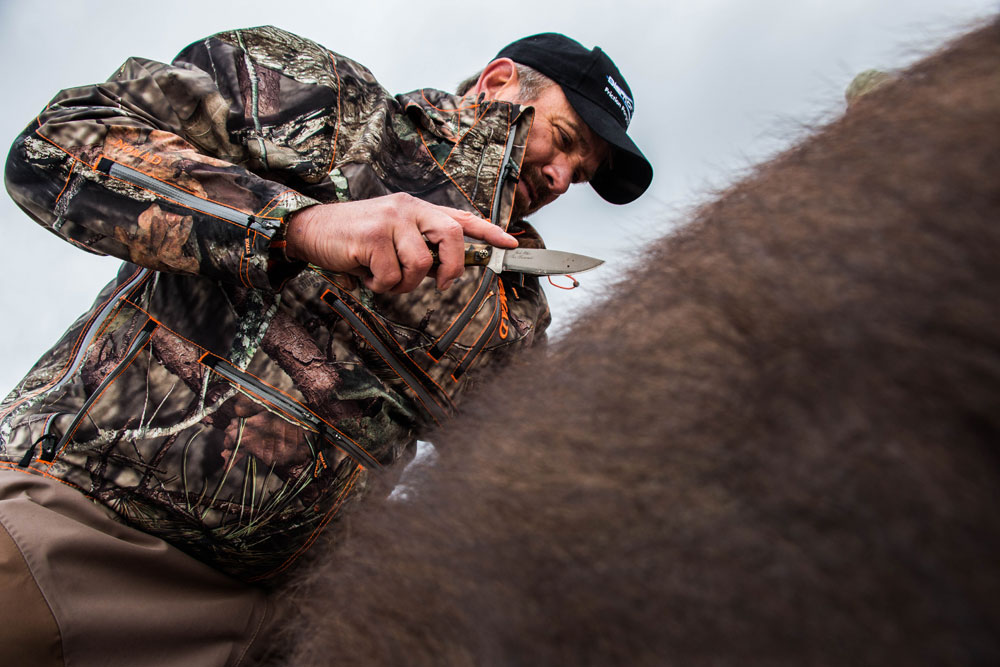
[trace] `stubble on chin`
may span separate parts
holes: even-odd
[[[529,185],[529,190],[535,195],[533,200],[519,188],[516,189],[512,212],[513,219],[518,220],[523,219],[541,208],[543,202],[548,201],[550,191],[546,184],[544,179],[537,169],[527,166],[523,166],[518,178],[524,181]]]

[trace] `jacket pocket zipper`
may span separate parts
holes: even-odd
[[[64,433],[57,441],[53,438],[44,439],[42,450],[39,456],[39,462],[52,463],[57,452],[61,451],[70,440],[81,422],[87,415],[95,402],[100,398],[103,393],[124,371],[139,354],[151,337],[158,324],[155,320],[149,319],[131,344],[125,355],[99,384],[87,399],[76,414]]]
[[[362,467],[377,469],[383,467],[373,456],[351,440],[328,425],[302,405],[254,377],[238,369],[219,357],[207,355],[201,360],[204,365],[214,371],[239,388],[273,405],[282,412],[312,429],[340,449]]]
[[[489,323],[471,349],[466,354],[452,373],[452,378],[457,381],[468,369],[497,330],[500,324],[500,320],[502,315],[501,309],[498,303]]]
[[[322,300],[344,318],[375,350],[380,356],[416,395],[419,402],[434,420],[439,424],[447,420],[448,412],[436,399],[432,393],[424,384],[419,376],[423,372],[415,362],[404,354],[398,356],[367,323],[352,310],[346,302],[330,290],[321,295]]]
[[[98,162],[96,169],[113,177],[150,191],[162,197],[192,210],[237,224],[249,230],[260,232],[270,239],[280,225],[280,221],[255,216],[203,198],[152,177],[142,172],[109,159],[103,156]]]
[[[4,420],[11,419],[15,413],[17,407],[26,403],[34,403],[55,392],[67,382],[76,372],[84,360],[90,344],[109,316],[121,303],[122,299],[141,283],[152,272],[148,269],[143,268],[138,271],[123,284],[115,288],[112,294],[86,327],[78,342],[74,348],[75,352],[72,359],[50,386],[41,389],[38,394],[32,395],[9,408]],[[47,425],[46,434],[50,433]],[[49,439],[55,436],[47,435]]]
[[[428,353],[435,362],[439,361],[455,341],[478,310],[488,291],[496,287],[495,283],[498,278],[498,274],[486,268],[483,281],[472,300],[434,345]],[[492,204],[491,221],[494,225],[500,226],[499,216],[502,190],[506,180],[512,176],[516,178],[518,173],[516,165],[512,164],[511,158],[515,137],[515,131],[513,127],[509,132],[501,164],[501,172]]]
[[[490,290],[494,288],[498,276],[489,269],[484,269],[484,274],[482,282],[470,303],[460,314],[445,333],[427,353],[436,361],[439,361],[463,331],[469,322],[478,310]]]

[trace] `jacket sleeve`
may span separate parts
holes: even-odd
[[[6,168],[6,187],[19,206],[41,224],[71,242],[93,252],[108,254],[157,270],[201,275],[273,290],[298,267],[283,258],[283,223],[290,213],[317,202],[282,183],[309,183],[325,178],[335,153],[341,93],[334,55],[313,43],[272,28],[222,33],[186,48],[171,65],[132,57],[105,83],[62,91],[12,145]],[[302,56],[312,57],[311,70],[303,73]]]

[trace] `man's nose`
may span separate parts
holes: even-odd
[[[552,193],[557,196],[565,193],[572,183],[572,168],[566,160],[555,160],[547,165],[543,170],[548,182],[549,187]]]

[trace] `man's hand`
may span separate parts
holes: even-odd
[[[464,272],[464,237],[468,236],[502,248],[515,248],[518,241],[493,224],[465,211],[431,204],[402,193],[365,200],[316,205],[300,210],[290,217],[286,233],[286,253],[291,258],[306,261],[331,271],[357,273],[366,270],[365,285],[374,292],[404,293],[413,290],[432,269],[434,261],[426,243],[437,244],[440,263],[435,271],[438,289],[445,289]]]

